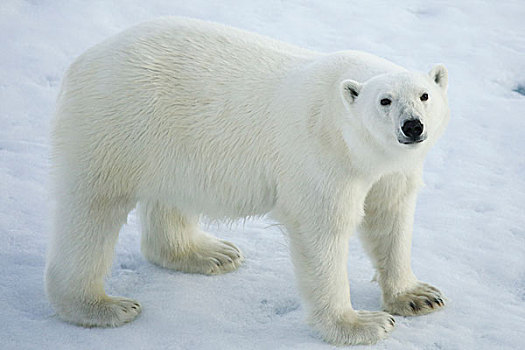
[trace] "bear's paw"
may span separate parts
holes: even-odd
[[[163,267],[189,273],[197,273],[209,275],[214,275],[226,273],[236,270],[243,262],[244,258],[239,248],[232,243],[227,241],[218,239],[208,234],[204,234],[191,243],[190,247],[185,249],[184,251],[174,250],[170,253],[166,254],[145,254],[150,261]]]
[[[386,311],[396,315],[409,316],[414,316],[428,314],[441,309],[445,306],[445,298],[441,292],[436,288],[426,283],[418,282],[416,286],[400,294],[386,299],[384,305]]]
[[[395,326],[395,319],[389,314],[385,312],[362,311],[353,311],[352,311],[328,322],[324,322],[317,325],[322,337],[328,342],[337,345],[366,345],[373,344],[385,338],[391,333]]]
[[[117,327],[134,320],[141,312],[141,305],[136,301],[131,299],[120,297],[113,297],[105,296],[95,300],[85,301],[72,305],[62,312],[59,311],[59,316],[65,320],[71,323],[86,327]]]

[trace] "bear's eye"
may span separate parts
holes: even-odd
[[[381,100],[380,103],[381,105],[385,106],[390,105],[392,101],[390,99],[386,98],[385,98]]]
[[[428,99],[428,95],[427,93],[423,93],[420,97],[420,100],[423,101],[427,101]]]

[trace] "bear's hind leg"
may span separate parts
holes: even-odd
[[[184,215],[176,209],[157,202],[146,202],[139,205],[142,227],[141,249],[145,257],[151,262],[166,268],[177,270],[189,273],[199,273],[211,275],[229,272],[238,268],[242,262],[243,256],[239,249],[232,243],[218,239],[200,230],[197,216]]]
[[[130,201],[96,200],[81,198],[76,195],[60,197],[57,204],[54,231],[49,249],[46,267],[46,291],[49,299],[60,317],[66,321],[86,327],[115,327],[131,321],[136,318],[141,311],[140,303],[130,299],[119,297],[109,297],[104,290],[104,278],[111,266],[114,250],[120,227],[125,222],[129,211],[133,205]]]

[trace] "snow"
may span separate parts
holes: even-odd
[[[139,299],[145,310],[135,322],[116,329],[83,329],[60,321],[46,300],[43,288],[43,273],[51,203],[48,187],[49,124],[62,75],[69,64],[84,50],[112,34],[141,21],[163,15],[181,15],[225,23],[319,51],[362,50],[377,54],[411,69],[427,70],[440,61],[449,68],[452,118],[446,134],[429,155],[425,165],[425,183],[417,207],[413,247],[413,267],[418,277],[439,287],[450,298],[446,310],[417,318],[396,317],[397,327],[389,338],[373,347],[379,349],[525,349],[525,92],[525,4],[521,1],[460,1],[420,2],[412,0],[351,2],[345,0],[323,1],[166,1],[29,1],[3,0],[0,6],[0,269],[0,348],[5,349],[325,349],[334,348],[322,342],[305,323],[285,239],[278,226],[264,219],[251,220],[230,226],[211,224],[208,231],[238,244],[248,259],[237,272],[215,277],[184,274],[159,268],[145,261],[139,250],[140,233],[134,212],[122,230],[107,292]],[[356,237],[350,241],[349,275],[354,309],[380,310],[380,290],[372,281],[373,270]]]

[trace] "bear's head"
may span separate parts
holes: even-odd
[[[428,74],[405,71],[385,74],[374,77],[363,83],[352,80],[344,80],[341,84],[340,89],[346,112],[352,138],[369,145],[371,142],[385,150],[404,153],[403,149],[411,152],[428,149],[430,145],[434,143],[444,130],[449,118],[449,111],[447,97],[448,74],[446,68],[441,65],[436,65]]]

